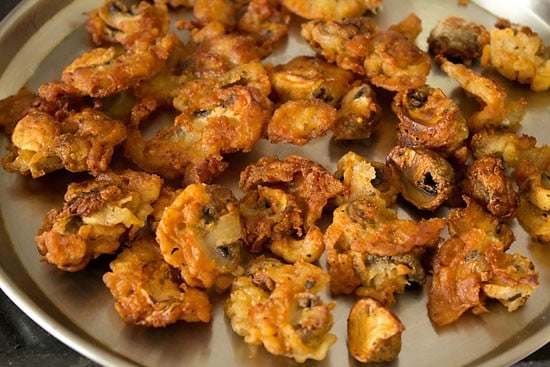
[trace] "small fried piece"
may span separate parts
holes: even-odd
[[[327,132],[331,130],[335,124],[337,117],[337,110],[328,104],[319,99],[308,99],[290,100],[284,103],[275,110],[271,119],[267,126],[267,136],[269,141],[273,143],[288,143],[296,145],[304,145],[316,138],[324,136]]]
[[[328,285],[329,275],[319,267],[300,261],[292,265],[286,265],[274,259],[259,257],[248,265],[246,275],[236,278],[233,283],[230,295],[225,304],[224,309],[231,322],[232,329],[243,338],[246,343],[254,345],[263,345],[269,353],[290,358],[300,363],[304,362],[308,359],[323,360],[330,346],[336,342],[336,336],[329,333],[333,323],[332,311],[334,303],[325,304],[317,294]]]
[[[455,183],[455,176],[454,169],[447,160],[432,151],[422,148],[415,148],[396,146],[388,153],[387,161],[389,165],[393,166],[399,172],[401,187],[400,192],[403,197],[419,209],[426,210],[435,210],[445,202],[451,196]]]
[[[419,34],[420,34],[422,30],[422,26],[421,19],[414,13],[412,13],[398,23],[390,26],[388,30],[397,32],[403,34],[407,38],[409,42],[414,42]]]
[[[230,285],[232,277],[239,273],[240,269],[241,226],[237,201],[230,189],[217,185],[191,184],[181,191],[174,200],[164,211],[156,231],[156,236],[163,256],[166,262],[179,270],[186,283],[193,287],[206,288],[214,287],[221,291],[226,290]]]
[[[550,47],[544,45],[542,38],[528,27],[512,24],[508,21],[500,18],[494,29],[490,30],[490,43],[483,48],[483,54],[481,60],[481,66],[493,66],[500,74],[509,79],[518,81],[520,83],[530,85],[531,90],[536,92],[545,91],[550,88]]]
[[[269,71],[270,80],[273,92],[273,98],[279,102],[285,102],[289,100],[312,98],[318,99],[334,107],[338,106],[342,98],[349,89],[351,84],[355,77],[350,71],[344,70],[317,57],[303,56],[298,56],[289,61],[288,63],[277,65]]]
[[[493,157],[483,157],[473,162],[467,169],[465,180],[461,183],[462,191],[476,200],[486,207],[488,211],[496,217],[507,218],[515,217],[519,201],[518,195],[514,189],[511,182],[506,175],[504,163],[501,158]]]
[[[70,183],[64,197],[64,204],[61,210],[53,209],[48,212],[43,225],[35,237],[39,253],[43,256],[43,260],[56,266],[60,269],[73,272],[85,268],[90,261],[103,254],[114,254],[124,240],[133,240],[141,228],[145,226],[148,215],[153,211],[152,203],[158,198],[162,181],[158,176],[127,170],[120,173],[101,173],[93,180]]]
[[[64,168],[72,172],[90,172],[94,175],[108,171],[115,147],[123,143],[127,136],[127,131],[125,126],[122,122],[112,119],[103,113],[86,107],[80,112],[69,113],[61,122],[45,112],[35,111],[31,112],[21,119],[14,128],[10,153],[3,158],[2,163],[5,170],[9,172],[16,172],[36,178],[57,170]]]
[[[101,46],[111,43],[120,43],[126,48],[130,48],[136,41],[151,43],[167,34],[170,23],[170,19],[166,5],[157,1],[152,5],[146,1],[141,1],[137,4],[130,7],[126,6],[122,1],[116,0],[106,0],[104,5],[92,11],[86,23],[86,29],[91,36],[93,41],[97,46]]]
[[[211,317],[211,306],[208,296],[204,291],[189,286],[182,282],[180,277],[174,276],[174,269],[164,261],[157,243],[150,237],[142,237],[129,244],[110,264],[111,271],[104,274],[102,279],[111,292],[115,300],[115,309],[124,321],[130,324],[157,327],[163,327],[181,320],[188,322],[209,322]]]
[[[460,17],[454,16],[450,16],[440,20],[431,31],[427,41],[428,42],[429,50],[434,56],[441,56],[454,62],[460,62],[469,65],[475,59],[481,57],[483,49],[490,41],[490,36],[488,30],[482,25],[474,22],[470,22]]]
[[[342,19],[358,17],[369,11],[374,12],[382,5],[382,0],[313,0],[309,1],[295,0],[280,0],[281,4],[294,13],[305,19],[340,20]]]
[[[7,135],[11,135],[18,121],[20,120],[37,107],[40,103],[40,97],[30,89],[26,88],[23,88],[15,94],[0,100],[0,126]]]
[[[342,98],[336,122],[332,129],[333,135],[336,140],[351,140],[366,139],[370,137],[380,122],[381,118],[382,108],[377,102],[374,90],[367,84],[361,84],[350,89]]]
[[[548,172],[548,168],[544,169],[537,168],[531,161],[524,161],[516,168],[516,179],[520,192],[520,202],[518,210],[518,221],[531,237],[545,243],[550,242],[550,222],[549,218],[550,206],[550,185]]]
[[[514,101],[508,101],[506,92],[495,82],[476,73],[467,67],[461,64],[454,64],[445,59],[438,58],[442,70],[459,83],[463,89],[474,96],[482,106],[481,110],[475,113],[467,119],[468,126],[471,132],[476,132],[485,128],[503,128],[511,130],[517,130],[525,113],[527,102],[523,97]]]
[[[466,121],[458,105],[451,99],[447,97],[441,89],[425,85],[421,87],[397,93],[394,97],[392,108],[400,120],[397,126],[397,145],[412,147],[421,147],[435,151],[447,157],[464,145],[469,133]]]
[[[350,354],[358,361],[362,363],[381,362],[391,361],[396,359],[401,349],[401,335],[405,328],[399,318],[377,301],[371,298],[362,298],[354,303],[350,310],[347,322],[347,326],[348,346]]]

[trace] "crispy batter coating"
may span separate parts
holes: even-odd
[[[520,83],[530,85],[531,90],[536,92],[545,91],[550,88],[550,47],[544,45],[542,38],[528,27],[512,24],[509,21],[501,19],[497,23],[494,29],[490,30],[490,43],[483,48],[483,54],[480,62],[484,66],[492,65],[501,75],[511,80],[515,80]]]
[[[280,0],[281,4],[287,8],[293,13],[298,15],[303,18],[310,19],[335,20],[358,17],[369,11],[374,12],[382,5],[382,0],[313,0],[309,1],[295,0]]]
[[[347,326],[348,346],[350,354],[358,361],[362,363],[379,362],[386,362],[396,359],[401,349],[401,335],[405,328],[399,318],[377,301],[371,298],[362,298],[354,303],[350,310],[347,322]]]
[[[397,93],[394,97],[392,108],[400,120],[397,126],[397,144],[410,147],[421,147],[435,151],[444,156],[448,156],[464,145],[469,133],[466,121],[458,105],[451,99],[447,97],[441,89],[425,85],[421,87]]]
[[[332,129],[334,138],[338,140],[351,140],[366,139],[370,137],[380,122],[382,109],[378,103],[373,89],[367,84],[361,84],[352,88],[343,96],[335,124]]]
[[[459,83],[462,88],[476,98],[482,107],[480,111],[475,113],[467,119],[468,126],[471,131],[475,132],[485,128],[504,128],[512,130],[518,129],[521,121],[525,113],[527,101],[522,97],[518,100],[512,101],[507,100],[507,93],[497,83],[476,73],[467,67],[461,64],[454,64],[445,59],[438,58],[442,70]]]
[[[102,173],[93,180],[70,183],[64,197],[64,204],[61,210],[53,209],[47,213],[44,224],[35,237],[39,252],[43,256],[43,260],[67,271],[77,271],[83,269],[92,260],[103,254],[114,254],[121,245],[121,241],[135,238],[139,230],[146,225],[147,216],[152,212],[152,203],[158,198],[162,181],[158,176],[127,170],[120,173]]]
[[[394,166],[399,173],[401,187],[400,192],[403,197],[419,209],[428,210],[435,210],[447,201],[452,194],[455,183],[455,173],[453,168],[447,160],[432,151],[422,148],[415,148],[396,146],[388,153],[388,164]]]
[[[103,6],[97,8],[90,13],[86,25],[86,29],[91,36],[93,41],[96,45],[101,46],[111,43],[120,43],[126,48],[132,47],[136,41],[151,43],[157,39],[166,35],[168,31],[170,23],[170,19],[166,5],[157,1],[153,4],[143,1],[130,7],[126,6],[122,1],[116,0],[106,0]]]
[[[297,156],[288,156],[282,161],[274,157],[261,158],[256,164],[249,165],[241,173],[240,186],[247,193],[240,202],[241,221],[243,226],[243,238],[245,246],[255,253],[268,249],[274,254],[293,264],[299,260],[307,262],[317,261],[324,251],[323,236],[321,230],[314,224],[321,216],[323,209],[330,199],[340,193],[343,189],[342,184],[321,166],[305,158]]]
[[[6,134],[11,135],[18,121],[20,120],[37,107],[41,101],[37,94],[27,88],[23,88],[15,94],[0,100],[0,126]]]
[[[346,94],[355,78],[353,74],[321,59],[320,57],[298,56],[287,63],[274,66],[269,72],[270,80],[273,92],[273,98],[279,102],[285,102],[291,100],[311,98],[315,98],[327,103],[334,107],[338,107],[342,98]]]
[[[110,264],[111,271],[103,274],[103,281],[111,292],[115,300],[115,309],[124,321],[130,324],[157,327],[163,327],[181,320],[188,322],[210,322],[211,307],[208,295],[204,291],[186,285],[177,275],[177,271],[164,261],[157,243],[150,237],[142,237],[130,243],[129,247],[125,247],[119,255]]]
[[[240,270],[241,226],[237,201],[230,189],[218,185],[192,184],[184,188],[164,211],[156,231],[156,236],[163,256],[166,262],[179,270],[186,283],[193,287],[208,288],[214,287],[219,290],[226,290],[230,285],[232,277],[238,274]]]
[[[484,157],[474,161],[468,168],[465,179],[461,185],[463,192],[481,203],[492,214],[497,217],[508,218],[515,217],[519,200],[518,196],[506,174],[504,163],[501,158],[493,157]]]
[[[549,218],[550,206],[550,185],[548,177],[548,168],[542,169],[538,168],[535,164],[529,161],[524,161],[516,168],[516,179],[520,192],[520,202],[518,210],[518,221],[531,237],[545,243],[550,242],[550,222]]]
[[[460,224],[461,231],[455,233],[441,247],[436,254],[433,272],[433,279],[429,290],[428,305],[428,313],[431,320],[435,325],[442,326],[452,323],[468,310],[477,315],[488,311],[485,304],[487,298],[497,299],[511,312],[522,306],[527,300],[532,292],[538,285],[538,274],[534,269],[533,263],[527,258],[519,254],[509,254],[505,252],[506,246],[496,237],[484,230],[479,228],[476,217],[472,218],[459,214],[456,218],[451,214],[449,221],[450,225],[457,218],[465,223]],[[454,209],[458,211],[463,209]]]
[[[178,42],[176,34],[170,34],[158,39],[155,43],[151,43],[139,41],[126,51],[119,46],[103,47],[94,48],[75,59],[72,63],[63,69],[60,81],[54,81],[43,84],[39,89],[40,96],[48,101],[54,101],[60,96],[66,94],[80,96],[90,96],[96,98],[104,98],[127,90],[134,85],[155,75],[162,69],[171,52]]]
[[[404,35],[410,42],[414,42],[422,30],[422,26],[421,19],[414,13],[412,13],[398,23],[390,26],[387,30],[399,32]]]
[[[196,90],[196,95],[185,97],[191,104],[186,106],[182,102],[181,113],[175,120],[174,125],[161,129],[151,140],[146,140],[138,129],[130,129],[125,147],[125,155],[144,170],[156,173],[170,179],[183,179],[185,183],[210,182],[215,177],[219,176],[227,167],[227,163],[223,161],[223,155],[239,151],[249,152],[255,143],[261,138],[268,120],[271,116],[271,103],[257,88],[235,85],[221,88]]]
[[[367,56],[365,49],[365,42],[380,30],[379,29],[375,19],[370,17],[359,17],[334,21],[312,20],[301,24],[301,35],[317,53],[321,55],[331,63],[336,63],[341,69],[353,71],[355,74],[364,75],[363,59]]]
[[[254,345],[263,345],[269,353],[292,358],[300,364],[308,359],[323,360],[330,346],[336,342],[336,336],[329,333],[333,323],[331,311],[335,304],[325,304],[317,294],[325,288],[329,280],[328,274],[318,267],[304,262],[298,262],[292,265],[285,265],[274,259],[261,257],[248,264],[246,275],[236,278],[233,283],[230,295],[225,304],[225,313],[229,317],[233,330],[239,335],[243,337],[245,342]]]
[[[337,116],[337,110],[329,104],[317,99],[309,98],[307,99],[289,100],[276,108],[270,121],[267,126],[267,136],[269,141],[273,143],[288,143],[296,145],[304,145],[316,138],[323,136],[332,129],[336,122]]]
[[[108,170],[115,147],[121,144],[126,139],[127,133],[126,127],[122,122],[112,119],[103,113],[86,107],[80,112],[70,113],[60,121],[45,112],[35,111],[29,113],[18,122],[14,129],[12,136],[12,146],[9,153],[3,158],[2,163],[4,169],[10,172],[16,172],[36,178],[57,170],[64,168],[72,172],[80,172],[87,171],[95,175]]]
[[[490,36],[488,31],[483,25],[473,22],[468,21],[462,18],[455,16],[450,16],[440,20],[431,31],[427,41],[428,42],[429,50],[434,56],[441,56],[451,61],[469,64],[475,59],[481,57],[483,49],[490,41]]]

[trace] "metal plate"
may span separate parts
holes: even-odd
[[[163,329],[148,329],[124,324],[114,310],[112,297],[100,279],[108,265],[108,259],[96,261],[86,270],[76,273],[65,273],[41,262],[34,243],[34,234],[41,225],[43,216],[49,209],[60,206],[65,186],[74,177],[62,171],[37,180],[2,172],[0,176],[0,210],[3,221],[0,225],[0,287],[29,316],[61,341],[98,363],[108,366],[218,366],[222,364],[240,366],[287,366],[296,365],[289,359],[271,356],[261,348],[250,347],[232,331],[222,309],[223,297],[214,297],[215,308],[212,322],[205,325],[180,323]],[[432,326],[427,316],[425,289],[411,289],[399,297],[393,309],[407,327],[403,335],[403,348],[397,360],[384,366],[505,366],[517,361],[550,341],[550,247],[530,242],[524,232],[516,225],[517,240],[510,251],[524,253],[533,260],[540,274],[540,285],[523,308],[509,315],[500,305],[490,304],[490,312],[479,317],[467,315],[451,326],[439,329]],[[75,57],[91,46],[83,26],[86,11],[98,6],[98,0],[29,0],[23,2],[0,25],[0,98],[6,97],[25,85],[35,89],[43,82],[59,78],[61,69]],[[443,16],[456,15],[492,27],[496,19],[492,13],[481,8],[486,5],[493,12],[517,22],[529,25],[550,45],[550,13],[548,1],[499,1],[497,9],[493,0],[480,0],[465,7],[458,6],[456,0],[385,0],[383,9],[377,16],[382,29],[414,12],[422,18],[424,31],[418,38],[418,45],[425,50],[428,32]],[[385,126],[372,142],[347,144],[337,143],[328,137],[316,140],[301,148],[260,142],[251,154],[230,157],[231,170],[223,179],[232,185],[241,167],[263,155],[298,153],[317,161],[332,171],[338,158],[350,149],[373,159],[382,160],[392,143],[395,120],[386,103]],[[540,143],[550,143],[550,96],[548,92],[533,94],[525,87],[500,79],[512,99],[522,95],[528,99],[528,111],[521,131],[538,137]],[[349,356],[346,345],[346,319],[351,299],[338,297],[333,331],[339,338],[323,362],[306,362],[304,366],[358,366]],[[431,85],[440,87],[467,109],[476,107],[453,82],[434,67],[428,81]],[[298,54],[311,54],[311,50],[297,37],[295,28],[292,38],[273,55],[271,62],[283,62]]]

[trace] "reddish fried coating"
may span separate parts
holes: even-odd
[[[4,169],[10,172],[18,172],[25,175],[29,174],[34,178],[40,177],[48,173],[64,168],[72,172],[80,172],[87,171],[95,175],[108,170],[115,147],[123,142],[127,135],[126,127],[122,122],[112,119],[103,113],[86,107],[80,112],[70,113],[60,121],[46,113],[38,111],[31,112],[18,122],[12,134],[12,146],[8,155],[3,158],[2,163]]]
[[[351,140],[366,139],[370,137],[380,122],[382,109],[378,103],[373,89],[367,84],[360,84],[348,90],[342,99],[340,107],[338,110],[338,117],[332,129],[334,138],[338,140]]]
[[[104,98],[126,90],[138,83],[154,76],[161,70],[177,42],[176,34],[169,34],[152,44],[145,42],[137,42],[129,49],[125,51],[117,46],[105,48],[101,47],[95,48],[85,53],[76,59],[62,71],[61,81],[54,81],[43,84],[39,89],[40,96],[48,101],[54,101],[60,96],[65,94],[81,96],[90,96],[96,98]]]
[[[449,60],[469,64],[475,59],[479,58],[482,55],[483,47],[489,43],[490,39],[489,31],[482,25],[474,22],[470,22],[462,18],[455,16],[449,16],[439,21],[431,31],[427,41],[428,43],[430,52],[435,56],[441,56]]]
[[[441,89],[425,85],[421,87],[397,93],[394,98],[392,108],[400,120],[397,126],[397,143],[402,146],[426,148],[440,153],[444,156],[448,156],[464,145],[469,133],[466,121],[458,105],[451,99],[447,97]]]
[[[170,19],[166,5],[157,1],[153,5],[143,0],[137,4],[129,7],[121,1],[117,0],[106,0],[104,5],[95,9],[89,14],[89,18],[86,24],[86,29],[91,36],[94,43],[99,46],[111,43],[120,43],[126,48],[132,47],[137,42],[153,43],[155,40],[164,36],[168,33],[170,23]]]
[[[189,99],[192,104],[188,106],[181,106],[183,112],[175,119],[174,125],[161,129],[151,140],[145,140],[140,131],[134,128],[129,131],[125,151],[126,156],[141,168],[171,179],[183,179],[185,183],[210,182],[227,168],[227,163],[223,161],[223,155],[239,151],[250,151],[255,143],[261,138],[268,120],[271,116],[271,103],[257,88],[236,85],[230,87],[198,91],[200,95]]]
[[[164,211],[156,231],[156,236],[163,256],[166,262],[179,270],[186,283],[193,287],[208,288],[214,287],[219,290],[224,290],[229,287],[233,276],[238,274],[240,267],[240,248],[241,228],[237,200],[229,189],[218,185],[192,184],[184,188]]]
[[[15,94],[0,100],[0,125],[6,134],[11,135],[18,121],[20,120],[37,107],[40,103],[40,97],[30,89],[26,88],[23,88]]]
[[[284,264],[274,259],[259,257],[248,265],[245,276],[237,277],[233,283],[230,295],[225,304],[224,309],[231,322],[232,329],[243,338],[246,343],[254,345],[263,345],[269,353],[294,359],[299,364],[309,359],[320,360],[324,359],[329,347],[336,342],[336,337],[329,332],[333,324],[332,310],[335,303],[325,304],[318,294],[325,288],[329,280],[328,274],[318,267],[301,261],[291,265]]]
[[[308,1],[296,0],[280,0],[281,4],[287,8],[293,13],[298,15],[303,18],[309,19],[338,20],[357,17],[369,11],[374,12],[381,6],[383,0],[312,0]]]
[[[114,254],[121,245],[121,241],[135,238],[139,230],[146,225],[147,216],[152,212],[152,203],[158,198],[162,181],[158,176],[127,170],[120,173],[113,172],[100,174],[93,180],[70,183],[64,198],[64,204],[61,210],[53,209],[47,213],[44,224],[35,237],[38,249],[44,260],[65,271],[77,271],[83,269],[92,260],[103,254]]]
[[[267,136],[269,141],[273,143],[288,143],[298,145],[304,145],[313,139],[326,135],[327,132],[333,128],[337,118],[337,110],[328,104],[318,99],[301,99],[297,100],[290,100],[284,103],[275,110],[271,119],[267,126]]]
[[[496,157],[484,157],[474,161],[468,168],[465,179],[462,183],[462,188],[463,192],[481,203],[492,214],[497,217],[508,218],[515,217],[519,201],[518,195],[514,189],[511,182],[507,176],[503,160]]]
[[[110,264],[111,271],[103,274],[103,281],[111,292],[115,300],[115,309],[124,321],[130,324],[157,327],[163,327],[181,320],[188,322],[209,322],[211,315],[211,307],[208,296],[204,291],[188,286],[175,273],[175,269],[165,262],[160,252],[158,244],[150,237],[142,237],[130,243]]]

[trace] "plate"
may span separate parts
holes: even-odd
[[[113,308],[113,299],[100,279],[108,265],[108,259],[100,259],[79,273],[64,273],[40,261],[34,242],[34,236],[48,210],[61,205],[65,185],[74,177],[61,171],[37,180],[1,171],[0,176],[0,287],[20,308],[47,331],[78,352],[105,366],[211,366],[228,365],[256,367],[297,365],[292,360],[269,355],[263,348],[251,347],[232,331],[221,306],[223,297],[214,298],[213,322],[204,325],[180,323],[161,329],[151,329],[125,325]],[[521,228],[514,225],[517,239],[511,249],[531,258],[540,274],[540,284],[524,307],[510,314],[498,305],[490,305],[490,312],[478,317],[466,315],[450,327],[436,329],[429,321],[426,308],[426,288],[406,290],[392,309],[406,326],[402,341],[403,346],[398,359],[383,366],[505,366],[519,360],[550,341],[550,247],[531,242]],[[43,82],[59,78],[62,67],[91,46],[83,25],[86,19],[85,12],[98,6],[97,0],[28,0],[22,2],[0,25],[0,98],[6,97],[25,85],[35,90]],[[498,15],[531,27],[542,36],[546,44],[550,44],[550,7],[547,1],[503,1],[479,0],[460,7],[455,0],[385,0],[383,8],[377,16],[382,29],[414,12],[422,19],[424,29],[416,43],[425,50],[428,32],[443,16],[456,15],[492,27]],[[298,153],[319,162],[332,172],[339,157],[351,149],[374,160],[384,160],[392,140],[394,117],[387,110],[383,118],[386,127],[381,129],[374,140],[366,143],[337,143],[328,137],[317,139],[303,147],[259,143],[252,153],[229,157],[233,172],[264,155]],[[539,143],[549,144],[550,96],[548,92],[533,94],[525,87],[500,79],[512,99],[524,94],[528,101],[528,111],[523,122],[522,132],[537,136]],[[303,366],[352,366],[359,365],[348,354],[345,335],[347,314],[352,299],[336,298],[335,323],[332,330],[339,338],[323,362],[307,361]],[[275,63],[287,61],[296,54],[312,54],[308,46],[300,40],[295,26],[288,42],[278,49],[269,60]],[[451,80],[434,67],[428,79],[429,84],[440,87],[450,96],[466,106],[471,103]],[[236,176],[229,173],[223,180],[234,183]],[[401,217],[408,214],[400,209]],[[7,145],[4,137],[0,144]]]

